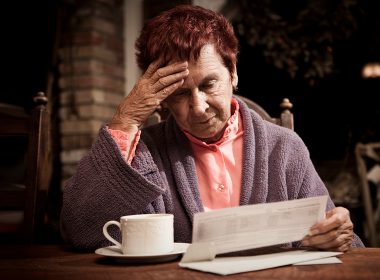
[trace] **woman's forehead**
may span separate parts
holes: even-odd
[[[176,62],[180,62],[187,61],[190,63],[196,64],[201,60],[202,60],[213,57],[217,59],[222,63],[223,61],[220,55],[217,51],[213,44],[205,44],[200,50],[199,56],[197,58],[192,54],[189,55],[191,56],[186,58],[184,57],[180,57],[180,54],[173,54],[171,58],[169,59],[167,64],[171,64]]]

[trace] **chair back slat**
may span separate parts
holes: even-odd
[[[0,127],[0,137],[27,137],[27,145],[25,159],[25,173],[23,183],[21,187],[11,182],[0,182],[0,210],[7,209],[13,210],[18,209],[23,212],[23,221],[19,233],[25,243],[33,243],[38,230],[37,227],[43,223],[44,217],[44,200],[41,200],[40,195],[45,196],[48,189],[49,182],[45,173],[49,164],[49,141],[50,117],[46,107],[47,100],[43,93],[38,93],[34,100],[35,106],[29,115],[18,108],[10,106],[0,106],[0,116],[1,120]],[[0,220],[0,234],[2,226]]]

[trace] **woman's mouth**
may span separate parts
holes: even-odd
[[[214,117],[213,115],[212,117],[210,117],[206,119],[199,121],[197,123],[202,125],[210,123]]]

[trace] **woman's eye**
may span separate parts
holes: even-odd
[[[186,90],[183,90],[175,92],[172,94],[172,96],[177,97],[183,96],[188,92]]]
[[[203,84],[202,84],[201,88],[206,89],[212,88],[216,83],[216,80],[212,80],[207,82]]]

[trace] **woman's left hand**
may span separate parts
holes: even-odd
[[[334,251],[339,251],[344,252],[348,251],[351,247],[354,233],[353,232],[353,224],[350,218],[350,213],[346,208],[340,207],[335,208],[326,212],[326,218],[318,223],[311,227],[310,232],[302,241],[302,245],[319,249]]]

